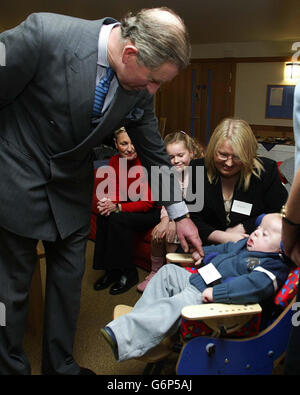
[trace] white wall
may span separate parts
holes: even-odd
[[[247,120],[250,124],[267,125],[288,126],[292,126],[292,120],[274,119],[269,119],[265,118],[266,103],[267,85],[270,84],[294,84],[284,79],[284,73],[285,63],[277,62],[267,62],[263,63],[237,63],[236,80],[235,103],[235,116]]]
[[[213,58],[236,57],[265,57],[288,56],[292,56],[293,52],[291,48],[293,43],[292,41],[262,41],[258,42],[244,42],[224,43],[206,44],[196,45],[192,46],[192,58]]]
[[[292,126],[292,120],[270,119],[265,118],[267,84],[293,84],[294,82],[284,80],[284,72],[285,64],[282,62],[262,62],[252,63],[242,62],[237,64],[236,79],[235,102],[235,116],[247,120],[250,124],[284,126]],[[292,57],[293,53],[292,47],[293,41],[262,41],[260,42],[243,42],[227,43],[207,44],[197,45],[192,47],[192,58],[223,58],[230,57],[234,58],[257,57]]]

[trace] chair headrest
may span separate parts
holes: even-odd
[[[283,307],[286,307],[292,300],[293,299],[297,292],[299,280],[299,275],[300,269],[298,268],[294,268],[289,274],[284,284],[275,296],[274,303]]]
[[[258,227],[260,225],[263,218],[266,214],[264,213],[260,215],[259,215],[256,220],[255,222],[255,226]]]

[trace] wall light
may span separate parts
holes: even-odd
[[[300,80],[300,63],[290,62],[289,62],[285,64],[285,80],[296,82],[299,78]]]

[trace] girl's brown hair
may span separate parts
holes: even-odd
[[[166,136],[164,140],[166,146],[173,143],[184,142],[185,146],[189,152],[192,152],[193,158],[193,159],[198,158],[200,158],[204,156],[204,150],[202,146],[193,138],[183,131],[176,131],[178,132],[171,133],[167,135]]]

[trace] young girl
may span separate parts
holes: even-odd
[[[161,212],[161,220],[159,224],[155,226],[152,232],[151,249],[151,271],[144,281],[137,286],[137,289],[142,293],[150,280],[164,263],[166,253],[175,252],[179,244],[176,233],[176,226],[174,221],[170,221],[165,207],[162,207]],[[191,159],[196,158],[203,157],[203,148],[192,138],[183,131],[168,134],[165,138],[165,144],[168,155],[169,154],[171,163],[179,173],[179,181],[183,196],[185,198],[189,180],[188,179],[188,172],[184,171],[187,166],[189,166]]]

